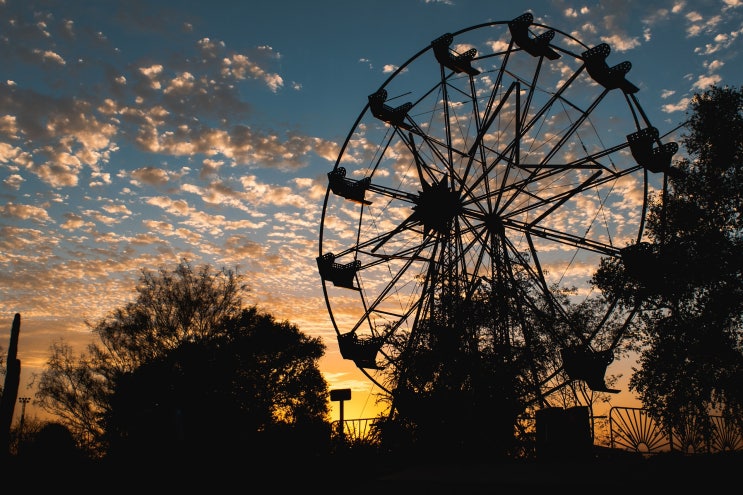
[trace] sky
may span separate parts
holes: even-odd
[[[712,85],[742,85],[743,0],[480,1],[476,0],[274,1],[0,0],[0,346],[7,351],[14,314],[22,314],[18,357],[22,362],[20,397],[34,395],[27,386],[44,367],[52,343],[62,339],[81,352],[94,339],[84,321],[94,321],[132,300],[140,270],[174,266],[180,259],[234,269],[246,275],[251,291],[244,300],[323,339],[328,351],[319,364],[331,388],[352,388],[352,398],[345,406],[345,419],[373,417],[377,412],[373,383],[350,361],[341,358],[315,261],[329,173],[368,98],[404,63],[443,34],[494,21],[508,21],[530,11],[537,23],[568,33],[588,46],[609,43],[613,62],[632,61],[629,75],[649,119],[664,134],[684,122],[691,97]],[[635,398],[626,391],[629,366],[625,362],[620,394],[612,399],[613,406],[637,406]],[[29,403],[26,414],[43,414]],[[338,418],[338,403],[333,403],[333,420]]]

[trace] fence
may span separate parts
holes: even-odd
[[[612,407],[609,413],[610,447],[649,455],[664,452],[677,451],[689,454],[698,453],[709,453],[743,451],[743,433],[739,425],[726,420],[721,416],[711,415],[712,430],[706,434],[697,422],[690,420],[679,428],[669,431],[664,429],[648,415],[644,408]]]
[[[664,430],[643,408],[612,407],[609,412],[609,440],[611,448],[650,455],[663,452],[677,451],[689,454],[743,451],[743,432],[740,425],[727,421],[721,416],[711,415],[712,430],[707,434],[693,421],[689,421],[682,427],[670,432]],[[343,436],[348,443],[376,443],[378,439],[378,431],[372,426],[379,418],[344,419]],[[339,421],[335,421],[333,431],[339,433]]]
[[[352,419],[343,421],[343,437],[347,443],[376,443],[378,440],[378,430],[372,426],[379,418],[363,418],[361,419]],[[339,435],[339,421],[334,421],[332,431]]]

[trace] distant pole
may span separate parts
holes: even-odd
[[[23,440],[23,436],[25,419],[25,414],[26,404],[30,401],[30,397],[19,397],[18,400],[22,405],[20,420],[19,429],[19,443]]]

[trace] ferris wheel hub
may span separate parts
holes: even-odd
[[[449,187],[446,178],[441,181],[437,182],[432,185],[428,185],[424,180],[423,185],[423,189],[413,200],[415,204],[413,208],[415,212],[414,217],[422,223],[426,231],[433,230],[440,234],[448,233],[450,229],[451,221],[461,213],[463,208],[460,192]]]

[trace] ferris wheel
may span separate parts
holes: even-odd
[[[605,300],[582,312],[580,303],[595,295],[587,282],[603,257],[621,257],[627,247],[642,243],[647,200],[657,181],[662,179],[678,146],[662,142],[658,130],[651,125],[637,98],[638,87],[630,81],[630,62],[614,63],[609,45],[588,46],[569,34],[535,22],[531,12],[512,20],[484,23],[439,36],[409,58],[370,95],[349,132],[331,172],[323,206],[317,262],[327,306],[343,358],[352,360],[378,387],[394,395],[404,389],[419,394],[462,364],[455,355],[513,371],[519,398],[524,404],[548,404],[550,395],[568,385],[581,383],[593,391],[614,392],[604,377],[636,309]],[[427,371],[411,369],[411,358]],[[466,349],[463,355],[440,349]]]

